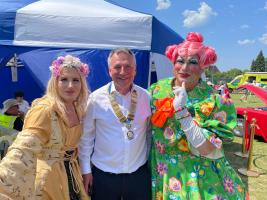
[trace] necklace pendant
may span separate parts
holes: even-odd
[[[134,132],[130,130],[128,130],[127,134],[127,138],[130,140],[132,140],[134,137]]]

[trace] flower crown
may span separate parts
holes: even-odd
[[[57,58],[57,59],[53,61],[51,66],[49,68],[53,75],[53,76],[58,77],[60,76],[60,72],[61,68],[65,67],[68,68],[77,68],[81,75],[87,77],[90,71],[89,72],[89,68],[87,64],[81,62],[79,58],[69,55],[64,56],[66,57],[61,56]]]

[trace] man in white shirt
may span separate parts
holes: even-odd
[[[108,57],[109,75],[113,78],[111,82],[95,91],[91,94],[88,105],[87,113],[84,122],[84,133],[81,139],[79,147],[79,159],[83,176],[84,185],[86,190],[92,189],[92,200],[151,200],[150,194],[151,186],[150,173],[147,164],[148,152],[151,135],[149,127],[149,121],[151,113],[150,106],[150,97],[147,91],[133,83],[136,72],[136,62],[134,54],[128,49],[124,48],[112,50]]]

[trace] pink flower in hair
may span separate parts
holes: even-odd
[[[81,62],[79,58],[69,55],[64,56],[66,57],[61,56],[57,58],[57,59],[53,61],[51,66],[49,68],[53,75],[53,76],[58,77],[60,76],[61,68],[76,68],[80,73],[82,75],[86,77],[87,77],[89,73],[89,69],[87,64]]]
[[[88,65],[83,63],[80,67],[80,71],[86,78],[90,72]]]
[[[55,60],[53,61],[51,66],[49,68],[53,75],[53,76],[58,77],[60,74],[60,67],[64,60],[64,57],[60,56],[62,57],[59,57]]]

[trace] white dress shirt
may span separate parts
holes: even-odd
[[[30,107],[28,102],[26,100],[22,100],[22,102],[19,102],[19,111],[23,112],[25,115],[29,109],[29,107]]]
[[[79,157],[82,173],[83,174],[91,173],[91,163],[95,166],[103,171],[119,174],[120,173],[131,173],[135,171],[147,161],[148,155],[148,145],[151,134],[148,127],[150,115],[151,115],[150,104],[150,97],[148,92],[144,89],[136,85],[133,86],[131,91],[136,90],[137,94],[137,102],[135,116],[133,121],[132,130],[134,133],[134,138],[131,140],[128,139],[126,134],[128,130],[119,120],[114,113],[108,95],[114,91],[115,91],[116,100],[123,114],[127,117],[131,102],[131,92],[128,92],[126,95],[122,95],[116,91],[113,82],[111,82],[95,91],[90,96],[87,111],[84,121],[84,132],[79,145]]]

